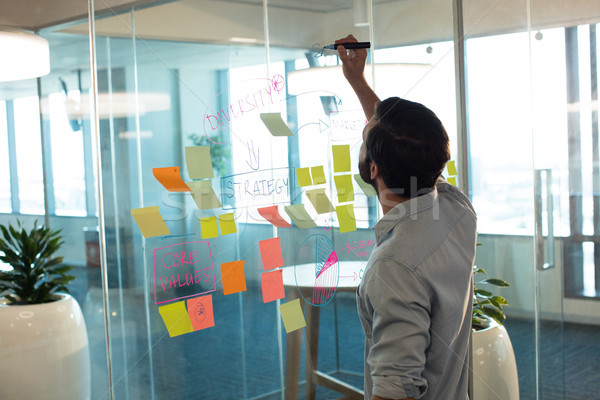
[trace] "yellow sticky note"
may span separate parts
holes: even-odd
[[[185,148],[185,156],[187,168],[190,179],[195,179],[214,178],[214,173],[210,152],[210,146],[189,146]]]
[[[332,151],[333,159],[334,173],[350,171],[351,167],[350,146],[348,145],[332,145]]]
[[[456,161],[452,160],[448,162],[446,166],[448,173],[448,175],[454,176],[458,174],[457,173],[455,162]]]
[[[336,213],[338,218],[340,233],[343,233],[356,230],[356,222],[353,208],[353,204],[345,204],[347,205],[336,206]]]
[[[373,186],[367,183],[361,178],[360,174],[354,174],[354,179],[366,196],[377,196],[377,194]]]
[[[301,187],[307,186],[311,186],[312,182],[309,168],[305,167],[307,168],[298,168],[296,169],[296,173],[298,181],[298,185]]]
[[[176,303],[163,306],[160,306],[158,310],[168,331],[170,337],[172,337],[188,333],[194,331],[193,326],[188,313],[186,309],[184,300]]]
[[[218,216],[221,234],[222,235],[232,234],[237,232],[235,221],[235,217],[234,213],[230,213],[224,214]]]
[[[338,202],[348,202],[354,200],[354,192],[352,182],[352,176],[349,174],[345,175],[338,175],[334,176],[334,179],[338,196]]]
[[[213,216],[214,217],[210,217],[200,218],[201,235],[203,239],[213,238],[219,236],[217,224],[217,217]]]
[[[455,186],[457,186],[457,184],[456,177],[448,177],[447,180],[447,182]]]
[[[131,213],[143,236],[146,238],[170,234],[169,230],[161,216],[158,205],[144,208],[132,209]]]
[[[306,326],[306,322],[301,308],[299,299],[294,300],[280,305],[280,313],[287,333],[289,333],[302,328]]]
[[[317,226],[305,209],[303,204],[294,204],[296,205],[285,206],[284,209],[285,211],[292,220],[299,228],[304,229],[315,227]]]
[[[326,183],[326,179],[323,166],[314,166],[316,167],[311,167],[311,172],[314,185],[324,184]]]
[[[283,120],[280,113],[261,113],[260,117],[262,121],[273,136],[293,136],[293,134]]]
[[[193,181],[186,183],[192,191],[192,196],[198,208],[202,210],[208,209],[219,208],[222,206],[212,187],[211,180],[201,180],[197,181]]]
[[[319,189],[309,190],[306,192],[307,196],[311,202],[318,214],[322,214],[330,212],[335,210],[335,209],[327,196],[325,192],[325,188],[321,188]]]

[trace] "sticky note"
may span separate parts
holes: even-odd
[[[350,149],[350,145],[332,145],[332,151],[333,159],[334,173],[350,171],[351,167]]]
[[[307,196],[314,207],[318,214],[322,214],[330,212],[335,211],[335,209],[327,196],[325,192],[325,188],[321,188],[319,189],[309,190],[306,192]]]
[[[259,214],[275,226],[280,228],[287,227],[291,227],[293,226],[281,217],[278,210],[278,206],[274,205],[274,206],[259,208],[257,210]]]
[[[197,179],[214,178],[214,173],[210,151],[210,146],[189,146],[185,148],[185,156],[187,168],[190,179]]]
[[[144,208],[132,209],[131,213],[143,236],[146,238],[171,234],[163,219],[159,211],[159,206],[153,206]]]
[[[179,166],[174,166],[176,167],[153,168],[153,173],[156,179],[169,191],[173,192],[177,192],[192,191],[181,178],[179,172]]]
[[[246,285],[244,265],[245,265],[245,260],[240,260],[221,264],[221,277],[224,295],[227,295],[245,291],[247,290]]]
[[[187,303],[188,314],[194,331],[200,330],[215,326],[214,320],[212,296],[211,294],[203,296],[189,299],[188,298]]]
[[[298,180],[298,184],[300,187],[311,186],[312,182],[309,168],[297,168],[296,171],[296,175]]]
[[[448,173],[448,175],[457,175],[457,172],[455,162],[456,161],[452,160],[450,162],[449,160],[446,166]]]
[[[220,227],[221,235],[226,235],[238,232],[237,230],[235,222],[235,217],[234,213],[230,213],[224,214],[218,216],[219,225]]]
[[[280,113],[261,113],[260,117],[262,121],[273,136],[293,136],[293,134],[283,120]]]
[[[377,196],[377,194],[373,186],[365,182],[360,175],[361,174],[354,174],[354,179],[366,196]]]
[[[302,328],[306,326],[305,320],[300,303],[299,298],[294,300],[280,305],[280,313],[287,333],[289,333]]]
[[[315,227],[317,226],[305,209],[303,204],[296,204],[294,205],[285,206],[284,209],[285,211],[292,220],[299,228],[304,229]]]
[[[282,256],[280,236],[275,238],[263,240],[258,242],[262,261],[264,270],[268,270],[284,266],[284,262]]]
[[[192,196],[198,208],[202,210],[217,208],[221,208],[222,206],[219,200],[212,187],[211,180],[201,180],[195,181],[188,182],[188,186],[192,189]]]
[[[159,307],[158,310],[168,331],[170,337],[172,337],[188,333],[193,331],[193,326],[185,306],[185,302],[181,301],[175,303]]]
[[[280,268],[279,270],[272,271],[261,274],[261,279],[263,299],[264,303],[280,299],[285,298],[285,294],[283,282],[283,272]]]
[[[345,205],[341,205],[336,207],[336,213],[338,218],[340,233],[343,233],[356,230],[356,222],[353,208],[353,204],[347,204]]]
[[[201,235],[203,239],[213,238],[219,236],[217,224],[217,217],[213,216],[214,217],[210,217],[200,218]]]
[[[455,186],[457,186],[457,184],[456,177],[448,177],[447,180],[447,182]]]
[[[311,172],[312,178],[314,185],[324,184],[326,183],[326,179],[323,166],[314,166],[316,167],[311,167]]]
[[[354,191],[352,183],[352,177],[349,173],[345,175],[338,175],[334,176],[334,180],[336,187],[338,198],[338,202],[348,202],[354,200]]]

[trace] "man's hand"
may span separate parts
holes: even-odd
[[[343,45],[345,43],[354,43],[359,41],[351,34],[345,38],[336,40],[334,44],[343,44],[337,48],[339,58],[342,62],[342,67],[344,75],[351,85],[364,81],[364,70],[367,57],[368,54],[366,49],[347,50]]]
[[[337,49],[339,58],[342,62],[342,67],[344,75],[350,84],[357,96],[363,108],[367,120],[370,120],[374,113],[375,106],[380,100],[370,87],[367,82],[364,76],[365,65],[368,53],[366,49],[347,50],[343,47],[343,43],[357,42],[357,40],[353,35],[349,35],[345,38],[334,41],[337,44],[342,44]]]

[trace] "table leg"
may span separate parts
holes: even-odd
[[[302,339],[302,329],[288,333],[286,337],[286,361],[285,384],[285,400],[297,400],[298,396],[298,391],[299,375],[301,351]],[[300,299],[301,308],[304,308],[304,303],[303,299]],[[296,298],[298,297],[294,296],[292,297]]]
[[[306,400],[315,400],[316,394],[316,388],[317,382],[315,378],[315,373],[318,369],[318,351],[319,333],[320,307],[316,306],[308,305],[305,312],[306,324]]]

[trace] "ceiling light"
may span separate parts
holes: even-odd
[[[30,32],[18,30],[1,28],[0,31],[0,57],[2,61],[0,64],[0,82],[12,81],[26,79],[34,78],[47,75],[50,71],[49,45],[47,40]]]

